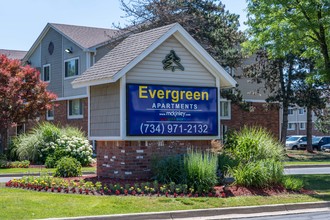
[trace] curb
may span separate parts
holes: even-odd
[[[317,168],[326,167],[330,167],[330,164],[316,164],[314,165],[288,165],[284,166],[285,169],[296,168]]]
[[[16,177],[31,176],[40,176],[42,174],[46,174],[51,175],[54,173],[48,172],[49,173],[41,172],[37,172],[33,173],[25,173],[9,174],[0,174],[0,178],[3,177]],[[96,172],[82,172],[82,175],[87,175],[96,174]]]
[[[316,202],[314,203],[295,203],[274,205],[256,206],[243,207],[221,208],[205,209],[193,210],[175,211],[161,212],[145,213],[123,214],[108,215],[96,216],[87,216],[64,218],[49,218],[53,220],[73,219],[91,219],[89,220],[97,219],[106,220],[104,219],[129,220],[134,219],[134,220],[157,219],[179,219],[196,218],[200,219],[205,218],[209,219],[211,217],[221,217],[221,219],[230,219],[234,217],[232,215],[244,215],[260,213],[269,213],[276,212],[276,214],[287,214],[293,211],[302,210],[306,211],[311,210],[310,212],[315,211],[315,209],[321,209],[330,210],[330,202]],[[225,215],[231,215],[230,217],[228,216]]]

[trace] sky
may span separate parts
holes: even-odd
[[[21,50],[29,50],[44,28],[49,23],[55,23],[107,28],[113,28],[112,24],[115,23],[125,24],[124,12],[120,8],[119,0],[34,0],[28,1],[26,0],[1,0],[0,15],[0,49]],[[245,28],[242,22],[246,21],[246,14],[245,12],[246,4],[245,0],[222,0],[226,7],[231,13],[239,14],[240,16],[241,29]]]

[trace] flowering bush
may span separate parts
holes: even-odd
[[[19,179],[13,179],[6,183],[6,187],[10,187],[27,189],[40,191],[51,192],[76,193],[90,195],[116,195],[129,196],[127,195],[136,196],[152,196],[181,197],[185,196],[188,197],[197,197],[201,196],[214,197],[225,197],[214,191],[214,189],[206,193],[199,193],[190,188],[185,184],[176,184],[172,182],[168,184],[160,184],[156,181],[130,184],[109,184],[98,182],[94,183],[90,181],[86,181],[82,178],[78,183],[78,180],[73,180],[69,181],[62,178],[47,176],[42,176],[38,177],[32,176],[26,176]]]
[[[69,137],[65,135],[63,135],[54,142],[51,142],[47,143],[45,147],[41,149],[41,157],[45,157],[49,155],[53,155],[50,157],[54,157],[56,161],[57,160],[66,156],[68,156],[76,159],[80,162],[82,166],[85,166],[90,164],[94,162],[92,158],[92,147],[89,143],[89,141],[80,137],[76,137],[76,136]]]

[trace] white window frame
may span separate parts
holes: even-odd
[[[54,120],[54,112],[55,114],[54,110],[54,106],[53,105],[51,110],[48,110],[46,112],[46,120],[50,121],[53,120]],[[53,116],[49,116],[49,114],[47,114],[51,111],[53,112]]]
[[[46,64],[44,65],[43,66],[42,73],[43,81],[48,82],[52,81],[51,80],[51,65],[50,64]],[[45,80],[45,71],[44,73],[45,67],[49,67],[49,80]]]
[[[296,128],[295,129],[296,125],[295,123],[288,123],[287,131],[288,130],[295,130]],[[292,125],[291,127],[289,126]]]
[[[294,115],[294,109],[292,108],[288,108],[288,115]],[[292,112],[292,113],[291,114],[291,112]]]
[[[303,108],[299,108],[298,111],[299,116],[300,115],[304,115],[304,109]],[[302,113],[300,112],[302,109]]]
[[[67,103],[67,115],[68,119],[80,119],[84,117],[83,115],[84,113],[84,101],[83,103],[82,99],[70,99],[72,100],[68,100]],[[81,103],[81,114],[77,115],[70,115],[70,102],[75,101],[75,100],[79,100]]]
[[[220,120],[225,119],[227,119],[225,120],[231,119],[231,101],[229,100],[221,99],[220,102]],[[228,109],[228,115],[224,116],[223,117],[223,112],[222,110],[224,107],[223,103],[227,103],[228,104],[227,107],[228,105],[227,111]]]
[[[22,128],[23,132],[19,134],[21,134],[26,132],[26,124],[24,123],[20,125],[24,126]],[[16,128],[16,137],[18,134],[18,129],[19,125],[17,125]]]
[[[64,79],[70,79],[78,77],[80,74],[80,64],[79,57],[74,57],[76,58],[72,58],[65,60],[64,61]],[[73,60],[78,60],[78,64],[77,66],[78,70],[77,71],[77,75],[70,76],[66,76],[66,72],[65,65],[66,67],[66,62],[69,62]]]
[[[305,122],[301,122],[300,124],[299,122],[299,130],[306,130],[306,123]],[[303,124],[303,128],[302,126]]]

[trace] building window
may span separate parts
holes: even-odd
[[[288,110],[288,115],[293,115],[293,110],[294,109],[290,108]]]
[[[21,134],[25,133],[25,124],[24,123],[22,124],[18,124],[16,127],[16,134],[17,136]]]
[[[295,123],[288,123],[288,129],[286,130],[295,130]]]
[[[306,123],[299,123],[299,129],[302,130],[306,130]]]
[[[68,118],[71,119],[79,118],[83,118],[83,103],[82,99],[75,99],[73,100],[69,100],[68,103]]]
[[[43,81],[48,82],[50,81],[50,64],[47,64],[43,66]]]
[[[304,115],[304,109],[303,108],[299,108],[298,113],[300,115]]]
[[[230,102],[228,101],[220,101],[220,113],[221,119],[230,119]]]
[[[51,108],[53,109],[47,110],[46,115],[46,120],[54,120],[54,106]]]
[[[79,59],[77,58],[73,58],[75,59],[66,60],[65,63],[65,76],[66,78],[69,77],[77,76],[78,74]]]

